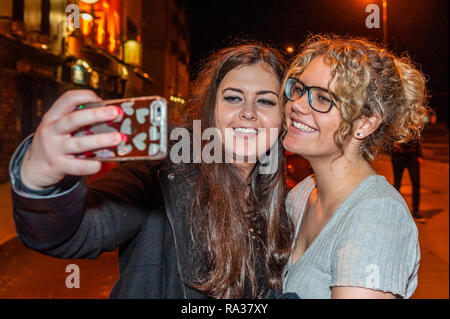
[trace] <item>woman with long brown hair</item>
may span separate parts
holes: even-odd
[[[282,120],[278,95],[284,70],[284,60],[277,51],[259,43],[227,48],[211,56],[204,64],[193,85],[187,127],[195,144],[193,120],[201,120],[202,127],[215,128],[220,139],[220,147],[214,150],[222,154],[226,162],[175,163],[169,158],[161,162],[128,162],[114,169],[104,177],[87,186],[82,176],[96,173],[100,168],[100,162],[75,159],[73,155],[97,148],[117,145],[121,139],[115,132],[80,138],[69,135],[80,126],[114,119],[118,112],[112,107],[102,109],[71,112],[77,104],[100,100],[92,91],[71,91],[59,98],[45,115],[35,134],[21,144],[12,158],[10,168],[15,220],[19,239],[28,247],[49,255],[64,258],[95,258],[103,252],[119,248],[120,276],[111,293],[111,298],[262,298],[271,289],[280,289],[282,269],[289,255],[292,227],[284,207],[285,187],[283,181],[283,151],[279,142]],[[263,169],[273,165],[274,169],[261,173]],[[254,157],[256,162],[239,160]],[[279,134],[268,134],[274,128]]]

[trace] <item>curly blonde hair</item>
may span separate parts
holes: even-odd
[[[361,155],[368,160],[373,160],[379,152],[389,153],[394,145],[411,142],[420,139],[422,130],[427,122],[430,110],[426,104],[428,98],[425,83],[425,76],[411,61],[408,56],[397,57],[382,47],[363,38],[347,37],[332,35],[313,35],[302,45],[301,51],[291,64],[284,78],[282,92],[289,77],[297,78],[315,57],[323,56],[326,63],[330,66],[331,74],[328,84],[328,90],[332,81],[335,80],[335,93],[339,100],[334,102],[340,113],[343,120],[335,134],[335,141],[342,154],[346,138],[352,134],[354,120],[378,114],[381,119],[380,127],[361,142]],[[287,103],[287,98],[283,95],[283,105]]]

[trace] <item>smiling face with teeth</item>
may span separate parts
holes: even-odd
[[[328,113],[321,113],[313,110],[310,106],[308,100],[308,94],[306,93],[300,98],[294,101],[287,101],[285,109],[286,123],[288,131],[283,141],[283,146],[289,151],[300,155],[308,159],[315,157],[331,156],[339,152],[334,136],[342,120],[339,110],[334,105]],[[317,56],[310,63],[298,77],[306,85],[310,87],[315,86],[327,89],[330,76],[330,68],[324,61],[323,56]],[[332,81],[330,89],[333,90],[334,86]]]
[[[274,128],[280,131],[282,121],[278,98],[280,83],[274,72],[269,65],[260,62],[252,65],[246,65],[233,69],[225,75],[218,88],[216,96],[215,117],[216,126],[220,131],[227,156],[237,157],[241,159],[248,157],[257,159],[271,147],[278,138],[278,134],[270,134],[270,128]]]

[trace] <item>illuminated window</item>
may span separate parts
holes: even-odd
[[[118,46],[118,40],[120,37],[120,17],[119,12],[121,5],[121,0],[83,0],[79,3],[82,23],[81,30],[84,36],[88,36],[93,33],[92,37],[99,46],[107,49],[110,53],[114,54]]]
[[[134,40],[129,40],[124,43],[124,59],[125,63],[126,63],[137,66],[140,65],[140,43]]]

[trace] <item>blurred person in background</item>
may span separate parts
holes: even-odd
[[[423,223],[427,220],[419,213],[420,199],[420,166],[423,160],[421,145],[419,141],[416,141],[412,143],[395,145],[391,155],[391,160],[393,168],[394,178],[394,187],[400,192],[402,178],[405,168],[407,168],[412,184],[412,191],[413,205],[412,214],[415,220],[420,223]]]

